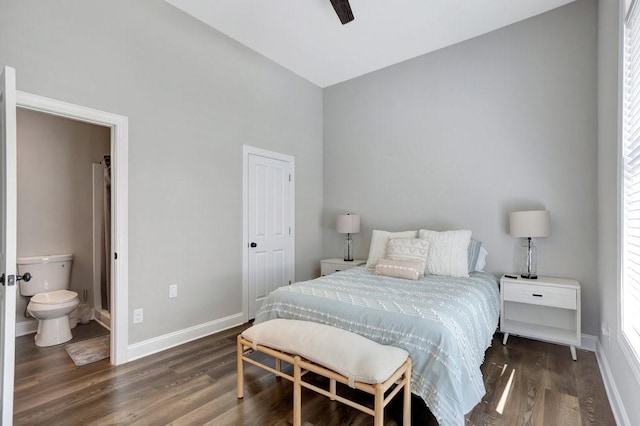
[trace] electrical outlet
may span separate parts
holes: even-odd
[[[601,325],[601,333],[604,338],[605,338],[605,342],[608,349],[610,346],[610,330],[607,323],[603,322]]]
[[[178,285],[176,284],[174,284],[169,286],[169,298],[177,298],[178,294]]]
[[[133,312],[133,324],[138,324],[143,322],[143,309],[141,308],[137,309],[134,309]]]

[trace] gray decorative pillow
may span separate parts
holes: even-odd
[[[479,255],[482,244],[482,242],[471,238],[468,248],[468,272],[471,273],[476,271],[476,264],[478,260]]]

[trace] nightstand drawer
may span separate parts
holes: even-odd
[[[339,258],[333,258],[331,259],[325,259],[321,261],[321,276],[325,276],[338,272],[343,271],[366,264],[366,260],[356,259],[352,261],[345,261]]]
[[[531,304],[549,306],[575,310],[577,306],[577,298],[575,289],[563,288],[559,288],[547,286],[538,286],[530,284],[522,284],[510,283],[504,287],[504,300],[507,301]]]
[[[321,264],[321,275],[328,275],[344,270],[349,269],[349,267],[341,267],[341,265],[333,264],[323,264],[325,263]]]

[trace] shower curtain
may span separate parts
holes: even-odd
[[[103,161],[104,171],[103,211],[104,235],[104,240],[105,248],[104,252],[105,258],[105,281],[101,283],[102,286],[101,291],[103,308],[110,312],[110,300],[111,296],[110,292],[111,274],[111,264],[112,260],[111,255],[111,167],[110,156],[105,156]]]

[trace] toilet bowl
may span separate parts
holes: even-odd
[[[28,305],[27,310],[32,316],[38,320],[38,327],[35,342],[37,346],[51,346],[69,341],[72,337],[69,321],[69,314],[78,306],[79,302],[78,293],[67,290],[57,290],[51,292],[41,293],[34,295]]]
[[[63,343],[72,338],[69,321],[69,315],[79,304],[78,293],[68,290],[69,286],[73,256],[69,254],[61,255],[38,256],[17,258],[18,274],[24,277],[20,283],[20,293],[24,296],[32,296],[27,306],[27,310],[38,322],[37,333],[35,337],[36,346],[50,346]]]

